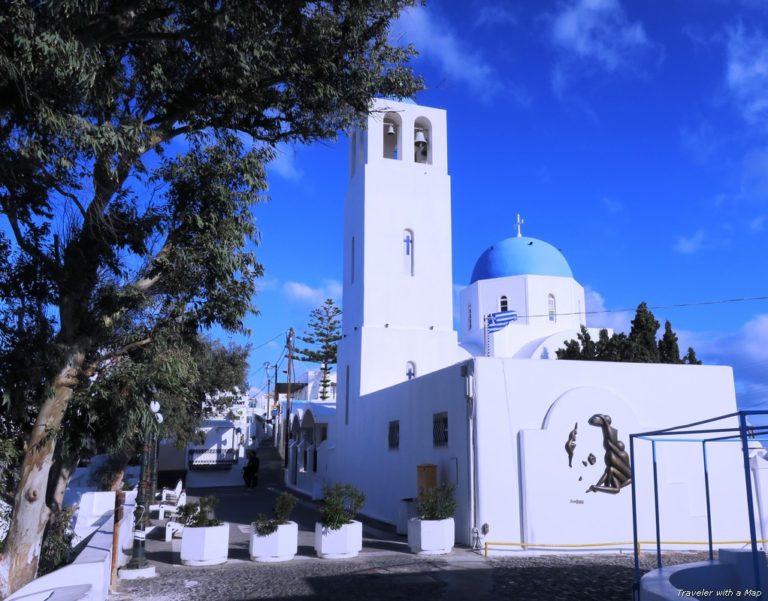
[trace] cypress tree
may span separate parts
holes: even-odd
[[[636,311],[635,319],[631,322],[632,326],[628,338],[630,345],[630,354],[627,360],[631,362],[635,362],[656,363],[660,362],[659,351],[656,340],[656,335],[660,325],[648,308],[646,302],[641,302]]]
[[[659,356],[660,363],[678,364],[683,362],[680,357],[677,334],[672,330],[671,323],[666,319],[664,333],[658,344]]]

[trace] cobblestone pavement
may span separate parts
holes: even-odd
[[[263,564],[250,561],[248,550],[249,525],[257,513],[269,511],[275,496],[282,490],[279,461],[273,449],[263,449],[261,480],[257,489],[236,488],[213,491],[191,491],[194,495],[214,494],[218,497],[217,516],[230,523],[230,548],[228,561],[220,566],[190,567],[181,565],[179,559],[180,541],[147,540],[147,557],[157,571],[157,578],[136,581],[121,580],[109,600],[114,601],[240,601],[263,599],[279,601],[369,601],[389,600],[484,601],[489,600],[554,601],[630,601],[634,575],[632,554],[551,555],[520,556],[486,559],[479,553],[466,548],[457,548],[447,556],[420,557],[410,554],[404,538],[377,524],[366,523],[364,527],[364,549],[358,557],[350,560],[323,560],[316,557],[313,547],[313,531],[317,513],[314,504],[307,499],[301,499],[292,517],[299,525],[299,553],[291,562]],[[669,553],[664,556],[664,565],[705,559],[702,553]],[[643,572],[655,567],[655,555],[643,554],[642,561]]]

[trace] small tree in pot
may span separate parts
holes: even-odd
[[[201,498],[197,503],[189,503],[181,507],[179,513],[179,519],[185,525],[182,531],[181,562],[186,565],[196,566],[221,564],[227,560],[229,539],[229,525],[211,516],[218,500],[214,497],[210,496]]]
[[[445,554],[450,552],[455,542],[455,527],[453,518],[457,505],[454,495],[455,487],[444,484],[439,487],[426,490],[417,500],[417,509],[418,517],[409,520],[408,527],[408,543],[412,552],[419,554]]]
[[[319,557],[332,559],[356,557],[362,548],[362,523],[353,519],[361,508],[365,500],[365,494],[349,484],[338,484],[331,486],[327,486],[323,488],[324,497],[320,506],[321,520],[315,525],[315,549]]]
[[[289,520],[290,515],[297,501],[296,497],[286,491],[276,498],[273,511],[274,517],[269,517],[264,514],[259,514],[252,525],[252,531],[250,539],[250,555],[252,560],[260,562],[274,562],[291,560],[297,552],[298,526],[295,522]]]

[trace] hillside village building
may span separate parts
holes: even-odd
[[[339,351],[336,411],[317,416],[304,406],[290,453],[289,484],[318,495],[322,482],[349,482],[367,492],[364,514],[392,524],[399,523],[417,491],[417,466],[434,464],[438,480],[455,486],[459,504],[456,516],[456,539],[463,543],[494,542],[490,550],[504,552],[528,546],[613,543],[631,547],[632,531],[628,434],[695,421],[736,411],[733,375],[730,367],[647,364],[628,364],[556,360],[555,352],[586,323],[584,291],[561,252],[547,242],[523,235],[520,221],[509,226],[515,235],[492,245],[478,258],[468,286],[461,292],[459,329],[454,331],[452,297],[451,198],[445,111],[392,100],[376,100],[366,128],[351,134],[348,190],[344,204],[343,335]],[[657,448],[665,541],[705,541],[707,534],[700,445],[661,445]],[[748,539],[746,504],[733,498],[745,486],[735,444],[710,449],[709,464],[715,541]],[[650,448],[643,448],[636,457],[641,541],[654,539]],[[301,436],[303,420],[311,418],[313,429],[321,420],[327,423],[326,440]]]

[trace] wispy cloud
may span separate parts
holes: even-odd
[[[312,286],[306,283],[293,281],[287,281],[283,284],[282,289],[283,294],[290,300],[306,304],[319,306],[328,298],[338,301],[341,297],[342,291],[342,285],[339,281],[330,279],[323,279],[320,286]]]
[[[714,153],[718,146],[718,142],[716,134],[712,126],[707,122],[702,122],[698,126],[692,127],[683,127],[680,131],[680,141],[682,146],[696,162],[703,163],[707,161]]]
[[[640,62],[656,48],[647,36],[642,23],[630,20],[618,0],[572,0],[564,5],[562,9],[552,17],[550,36],[552,44],[560,51],[561,58],[553,70],[552,85],[556,92],[562,92],[574,75],[575,70],[586,65],[610,73],[636,72]]]
[[[627,311],[620,311],[612,312],[607,309],[604,297],[598,292],[589,286],[585,286],[585,301],[587,326],[597,328],[607,328],[612,329],[616,332],[628,332],[631,326],[631,321],[634,316],[633,312]]]
[[[281,143],[277,145],[275,159],[269,163],[267,169],[276,175],[290,181],[300,181],[303,177],[303,171],[298,166],[296,159],[296,151],[294,147],[290,145]]]
[[[745,120],[751,124],[765,125],[768,118],[768,38],[760,31],[747,31],[742,23],[727,29],[727,51],[726,82],[736,104]]]
[[[507,7],[500,4],[485,4],[479,11],[475,23],[475,27],[492,26],[512,26],[517,25],[517,16]]]
[[[448,78],[465,85],[480,98],[487,101],[501,90],[497,75],[486,59],[453,31],[448,23],[442,19],[432,10],[419,7],[414,7],[403,12],[400,18],[392,29],[397,42],[412,42],[424,58],[438,64]]]
[[[679,236],[676,241],[673,247],[676,252],[683,254],[694,254],[703,248],[706,241],[706,235],[703,230],[699,230],[689,236]]]
[[[765,408],[768,403],[768,377],[765,368],[768,363],[768,346],[765,342],[768,338],[768,314],[758,314],[740,328],[736,333],[725,336],[699,337],[696,347],[697,354],[706,361],[733,366],[737,382],[737,394],[742,408],[759,404]]]
[[[768,221],[768,215],[761,215],[754,218],[749,222],[749,227],[750,231],[754,233],[758,233],[764,231],[766,224]]]
[[[601,202],[608,212],[612,214],[616,214],[621,212],[624,208],[624,205],[620,202],[614,199],[607,197],[601,198]]]

